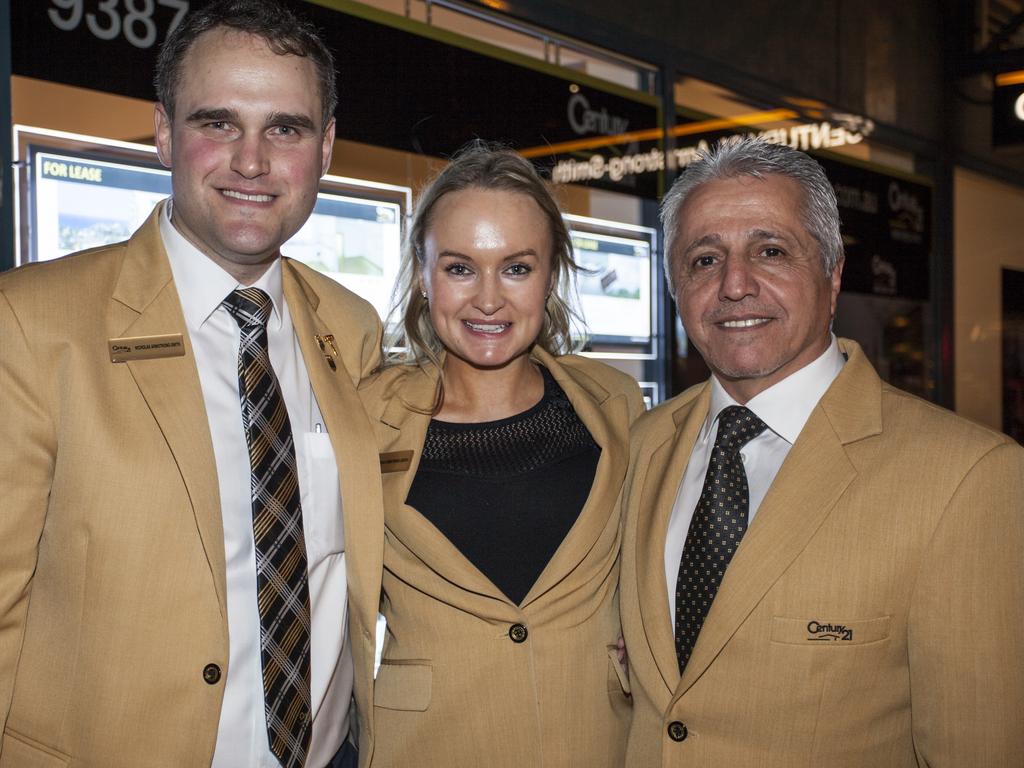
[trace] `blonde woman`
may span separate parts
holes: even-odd
[[[484,768],[622,767],[630,710],[628,684],[615,652],[620,633],[617,586],[620,535],[618,497],[626,473],[629,425],[643,408],[637,384],[623,372],[569,353],[571,312],[565,300],[575,268],[570,239],[556,204],[529,162],[512,152],[476,145],[458,155],[421,194],[407,238],[400,285],[405,359],[387,368],[361,392],[380,441],[387,532],[382,609],[388,623],[383,658],[375,686],[373,765]]]

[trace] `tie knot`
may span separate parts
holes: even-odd
[[[270,316],[272,308],[272,301],[268,294],[259,288],[251,288],[235,289],[221,304],[229,311],[241,328],[254,326],[265,327]]]
[[[750,410],[742,406],[729,406],[720,413],[718,430],[715,442],[715,446],[727,452],[737,452],[748,442],[767,429],[767,425],[762,421]]]

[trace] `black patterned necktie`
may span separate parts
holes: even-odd
[[[680,672],[684,671],[726,570],[747,528],[749,508],[749,493],[746,475],[739,452],[744,445],[768,427],[748,409],[741,406],[729,406],[720,413],[717,433],[701,493],[692,517],[681,558],[676,588],[675,639]]]
[[[293,436],[280,386],[270,364],[266,326],[272,307],[269,295],[257,288],[237,289],[222,302],[241,328],[238,368],[241,408],[250,457],[252,512],[256,562],[265,710],[270,748],[284,768],[303,767],[311,735],[310,680],[310,615],[307,566]]]

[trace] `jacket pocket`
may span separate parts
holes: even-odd
[[[382,660],[374,686],[374,705],[382,708],[407,711],[426,711],[430,705],[432,690],[432,668],[428,662],[414,660]]]
[[[770,638],[772,643],[789,645],[812,646],[835,648],[864,645],[885,640],[889,637],[891,617],[887,615],[875,618],[851,620],[826,616],[801,618],[773,617]]]
[[[0,768],[67,768],[71,758],[34,740],[15,733],[7,729],[3,734],[2,747],[0,754]]]

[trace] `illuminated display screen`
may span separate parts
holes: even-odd
[[[648,344],[652,337],[652,256],[653,232],[645,236],[623,230],[623,235],[613,235],[586,228],[573,216],[568,220],[576,261],[585,270],[578,276],[577,283],[580,306],[591,340],[597,343],[630,344]],[[601,230],[611,229],[612,222],[602,222]]]
[[[321,192],[311,218],[282,248],[283,253],[333,278],[372,304],[383,319],[388,312],[392,288],[398,275],[402,233],[402,211],[399,203],[355,198]]]
[[[116,161],[93,156],[31,148],[33,174],[29,207],[30,261],[51,260],[76,251],[126,240],[148,217],[156,204],[171,195],[171,173],[164,168],[147,166],[144,162]],[[378,199],[351,196],[345,184],[326,177],[312,215],[300,231],[281,247],[284,254],[323,272],[370,302],[384,318],[399,267],[402,231],[404,188],[386,189]],[[373,186],[358,190],[360,195],[374,194]]]
[[[33,159],[34,179],[32,204],[31,239],[31,260],[44,262],[76,251],[126,240],[144,222],[156,204],[171,194],[170,173],[165,170],[137,165],[41,151],[35,151]]]

